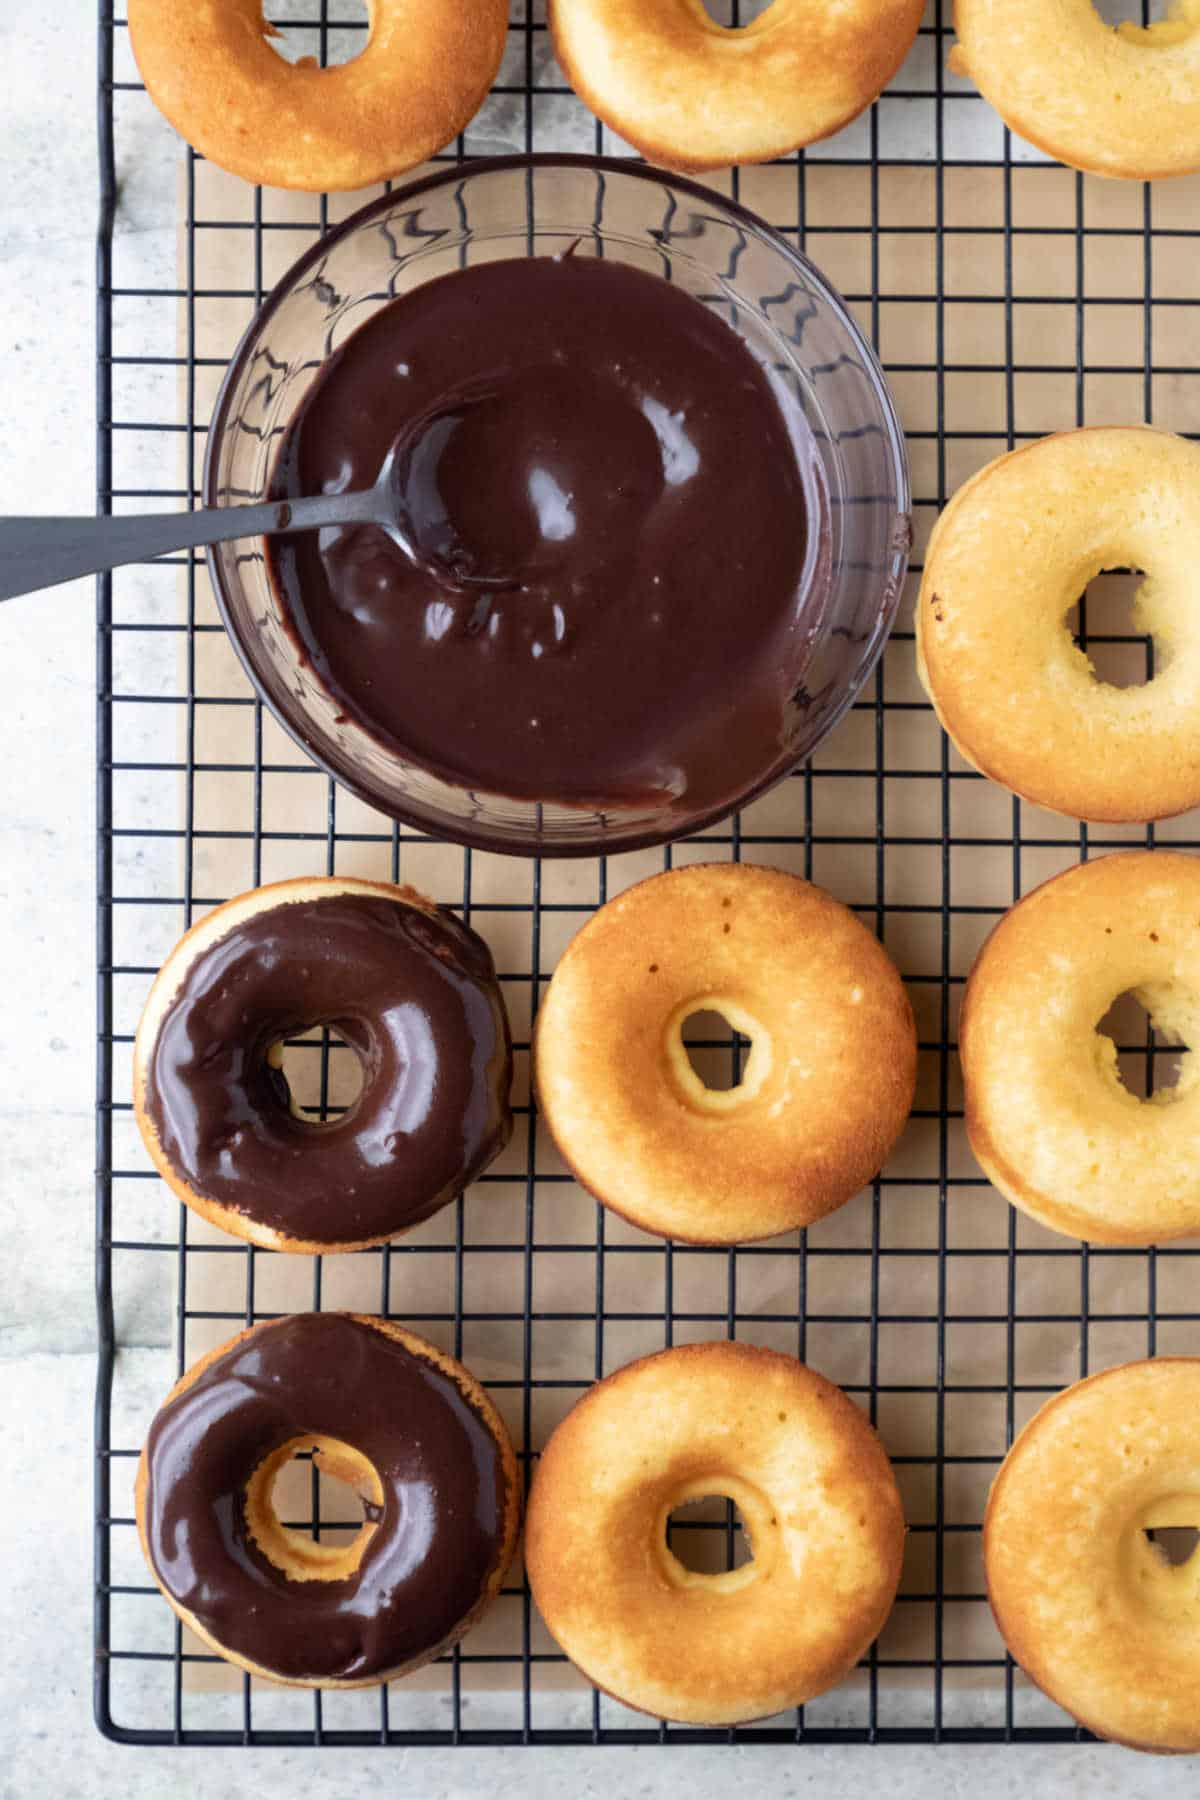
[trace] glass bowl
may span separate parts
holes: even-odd
[[[776,379],[786,383],[813,433],[828,557],[812,618],[805,620],[810,645],[786,742],[740,794],[699,814],[661,801],[595,809],[515,799],[451,784],[383,743],[347,715],[300,657],[272,588],[261,542],[243,540],[209,549],[209,566],[225,626],[251,680],[276,718],[320,765],[370,805],[433,836],[504,853],[554,855],[600,854],[668,841],[725,817],[807,757],[851,703],[877,660],[895,615],[910,546],[909,497],[904,441],[879,365],[840,297],[811,263],[754,214],[695,183],[632,163],[581,156],[532,155],[450,166],[377,199],[326,235],[286,275],[263,305],[231,361],[212,420],[204,477],[206,506],[263,499],[277,443],[324,362],[366,318],[400,294],[473,261],[562,253],[571,245],[657,273],[723,314]]]

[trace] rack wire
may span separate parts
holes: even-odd
[[[909,606],[867,691],[813,761],[736,819],[668,850],[581,864],[522,864],[438,845],[353,803],[279,735],[224,650],[201,558],[187,557],[99,580],[97,649],[97,1295],[101,1342],[96,1414],[95,1717],[107,1737],[138,1744],[325,1744],[1054,1741],[1083,1737],[1007,1660],[983,1595],[979,1528],[987,1485],[1016,1430],[1046,1396],[1080,1375],[1133,1356],[1197,1348],[1196,1249],[1108,1250],[1055,1238],[1009,1208],[981,1176],[965,1145],[954,1036],[963,980],[984,933],[1021,892],[1076,860],[1135,843],[1200,849],[1196,815],[1144,830],[1075,828],[982,782],[948,748],[915,681]],[[545,1634],[518,1570],[485,1625],[430,1672],[376,1692],[322,1695],[261,1685],[231,1673],[176,1624],[141,1563],[133,1521],[132,1476],[148,1420],[177,1371],[248,1322],[299,1308],[350,1304],[403,1318],[475,1367],[506,1415],[528,1474],[551,1426],[596,1376],[660,1345],[725,1334],[792,1350],[847,1387],[882,1430],[905,1494],[910,1550],[894,1617],[851,1681],[794,1714],[732,1731],[661,1726],[588,1689]],[[133,1026],[156,965],[184,926],[240,886],[319,871],[390,874],[457,906],[495,946],[518,1043],[518,1131],[508,1153],[468,1195],[401,1243],[354,1258],[273,1257],[208,1230],[169,1199],[132,1130],[128,1072]],[[821,882],[860,911],[899,960],[919,1018],[922,1074],[910,1132],[872,1188],[807,1234],[726,1252],[661,1243],[608,1216],[576,1189],[541,1132],[527,1092],[530,1021],[556,955],[592,909],[636,877],[684,860],[773,862]],[[909,431],[918,557],[939,506],[967,474],[1004,448],[1077,423],[1138,421],[1200,433],[1199,185],[1102,184],[1048,163],[1013,140],[971,89],[946,72],[950,0],[933,0],[912,55],[881,103],[848,131],[794,159],[714,179],[805,248],[845,293],[879,349]],[[147,108],[114,0],[98,0],[100,211],[97,274],[98,508],[192,505],[215,378],[276,274],[346,208],[323,198],[303,208],[229,182],[189,152],[182,171],[184,222],[178,271],[154,285],[123,279],[114,231],[132,123]],[[622,149],[576,102],[553,64],[542,14],[516,0],[507,55],[495,93],[447,158],[499,149]],[[1106,678],[1146,679],[1154,649],[1124,622],[1128,580],[1097,582],[1080,603],[1079,637]],[[346,53],[366,14],[353,0],[292,0],[288,52]],[[345,1101],[338,1047],[326,1036],[288,1051],[317,1117]],[[1169,1049],[1127,1011],[1119,1022],[1124,1078],[1141,1093],[1169,1076]],[[325,1534],[355,1523],[310,1471],[292,1491],[297,1524]],[[724,1564],[739,1554],[734,1518],[714,1511],[678,1523]],[[697,1055],[735,1080],[739,1045],[710,1032]],[[159,410],[132,417],[123,397],[135,377]]]

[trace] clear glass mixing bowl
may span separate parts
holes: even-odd
[[[660,274],[721,313],[793,395],[815,439],[830,560],[811,619],[811,654],[801,676],[790,739],[746,789],[714,812],[648,803],[595,810],[513,799],[448,783],[381,742],[346,714],[299,655],[270,582],[261,542],[243,540],[210,548],[209,564],[225,625],[250,678],[278,720],[316,761],[370,805],[436,837],[517,854],[600,854],[668,841],[724,817],[806,758],[849,706],[878,658],[895,613],[910,547],[909,494],[903,437],[878,363],[844,304],[815,267],[757,217],[696,183],[627,162],[580,156],[509,157],[448,167],[376,200],[328,234],[288,272],[264,304],[231,361],[212,420],[205,471],[205,504],[221,505],[264,498],[277,442],[325,361],[367,317],[401,293],[476,260],[593,251]]]

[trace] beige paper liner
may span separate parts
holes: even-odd
[[[846,293],[868,294],[876,255],[879,299],[853,305],[878,342],[910,440],[918,559],[932,525],[940,476],[936,427],[944,412],[946,493],[1006,447],[1007,356],[1023,368],[1011,378],[1012,426],[1021,434],[1147,418],[1143,341],[1148,318],[1155,362],[1185,370],[1148,379],[1154,424],[1200,430],[1200,308],[1152,305],[1143,292],[1143,206],[1160,226],[1196,224],[1200,181],[1113,185],[1048,166],[945,169],[942,182],[943,381],[938,380],[938,176],[933,166],[870,169],[809,161],[806,176],[807,252]],[[939,1210],[939,1053],[923,1053],[916,1116],[889,1163],[879,1211],[878,1379],[935,1388],[940,1336],[933,1320],[939,1305],[938,1232],[945,1234],[945,1371],[952,1382],[1004,1383],[1008,1363],[1007,1260],[958,1253],[1016,1243],[1014,1380],[1057,1389],[1081,1373],[1081,1259],[1066,1246],[985,1188],[951,1187],[943,1220]],[[812,877],[852,905],[918,908],[885,915],[885,941],[909,982],[924,1045],[941,1039],[942,736],[916,682],[911,641],[892,642],[878,676],[887,699],[912,707],[886,713],[879,773],[873,684],[814,759]],[[978,1525],[994,1463],[947,1461],[938,1494],[937,1437],[950,1457],[999,1458],[1007,1445],[1005,1394],[947,1394],[942,1415],[929,1392],[879,1394],[875,1418],[898,1467],[910,1524],[944,1522],[943,1689],[946,1722],[1002,1723],[1003,1670],[952,1666],[1003,1654],[986,1604]],[[736,1263],[739,1336],[794,1351],[843,1384],[870,1380],[869,1331],[858,1319],[869,1313],[873,1208],[869,1192],[809,1232],[810,1247],[846,1251],[807,1259],[807,1334],[767,1316],[797,1311],[795,1239]],[[463,1209],[464,1293],[465,1321],[460,1353],[484,1382],[521,1380],[525,1263],[519,1251],[472,1254],[472,1247],[525,1240],[527,1122],[496,1169],[512,1180],[468,1193]],[[604,1369],[661,1346],[667,1276],[677,1312],[712,1312],[708,1322],[675,1321],[675,1341],[724,1334],[731,1261],[725,1254],[670,1252],[617,1218],[604,1217],[606,1308],[649,1316],[605,1323]],[[534,973],[542,981],[600,893],[598,864],[550,862],[541,873],[542,900],[572,909],[542,914],[539,970],[531,971],[529,915],[491,909],[530,902],[529,863],[475,853],[471,921],[492,943],[519,1041],[527,1044]],[[949,829],[974,840],[949,852],[947,893],[956,911],[949,928],[949,975],[962,978],[995,915],[1013,900],[1013,799],[983,780],[949,784]],[[262,841],[260,880],[325,871],[331,784],[316,773],[264,773],[262,815],[269,833],[315,833],[307,842]],[[1090,1259],[1088,1360],[1092,1370],[1147,1353],[1147,1256],[1137,1253]],[[452,1350],[454,1326],[415,1316],[453,1308],[454,1206],[416,1231],[389,1260],[392,1312]],[[532,1373],[575,1385],[534,1392],[528,1416],[535,1449],[595,1372],[595,1325],[586,1318],[533,1324]],[[884,1658],[931,1659],[934,1649],[935,1534],[912,1532],[900,1601],[878,1644]],[[337,873],[390,877],[391,823],[340,790],[335,802]],[[1072,823],[1022,804],[1019,882],[1024,891],[1080,858],[1080,837]],[[596,1303],[596,1255],[534,1254],[531,1303],[539,1310],[588,1312]],[[263,281],[267,289],[318,233],[316,199],[266,192],[263,218],[304,228],[263,232]],[[596,1207],[576,1187],[534,1183],[533,1240],[596,1244]],[[195,235],[197,289],[253,286],[253,231],[200,229]],[[197,773],[192,793],[197,831],[253,828],[254,777]],[[253,843],[201,836],[194,847],[193,894],[222,897],[253,885]],[[246,1305],[246,1265],[241,1257],[189,1256],[188,1309],[239,1311]],[[400,876],[442,901],[461,901],[463,852],[401,835]],[[197,707],[196,761],[253,761],[253,709]],[[255,1304],[261,1312],[313,1305],[310,1259],[254,1255]],[[325,1260],[323,1305],[378,1309],[382,1254]],[[253,310],[250,300],[196,300],[191,319],[197,355],[227,359]],[[787,780],[742,814],[745,837],[803,837],[806,784]],[[742,170],[739,198],[772,222],[795,223],[797,180],[793,166]],[[253,190],[206,163],[195,166],[196,217],[253,222]],[[929,1669],[880,1671],[881,1719],[928,1724]],[[223,634],[195,639],[196,693],[243,697],[248,686]],[[1181,237],[1154,241],[1154,298],[1195,295],[1194,245]],[[509,1599],[471,1636],[469,1651],[520,1653],[523,1608]],[[462,1685],[485,1723],[488,1693],[520,1686],[519,1664],[467,1666]],[[550,1722],[581,1722],[585,1684],[563,1664],[534,1665],[534,1688],[577,1698]],[[1161,1261],[1156,1274],[1161,1311],[1195,1306],[1188,1262]],[[609,859],[608,894],[664,866],[662,851]],[[394,1724],[415,1695],[446,1696],[451,1672],[442,1666],[410,1678],[393,1700]],[[1110,577],[1089,601],[1091,629],[1120,628],[1122,581]],[[302,754],[265,714],[261,753],[266,764],[304,771]],[[803,842],[746,843],[743,857],[805,872]],[[945,1134],[948,1180],[978,1175],[957,1116]],[[186,1360],[238,1329],[237,1320],[188,1320]],[[201,1663],[185,1670],[189,1694],[236,1688],[231,1670]],[[860,1720],[866,1676],[859,1671],[826,1716]],[[1196,1327],[1164,1319],[1157,1349],[1196,1352]],[[521,1448],[526,1420],[519,1388],[492,1388]],[[208,418],[222,370],[196,370],[196,417]],[[1196,840],[1200,821],[1193,815],[1157,827],[1157,843]],[[1144,671],[1139,649],[1103,652],[1106,675]],[[1117,234],[1083,240],[1083,300],[1079,302],[1077,219]],[[197,622],[218,618],[203,570],[196,581]],[[1144,844],[1143,829],[1104,828],[1092,842]],[[552,1145],[538,1132],[538,1176],[563,1172]],[[891,842],[877,892],[875,830],[881,817]],[[673,850],[676,863],[730,852],[683,843]],[[960,1073],[951,1055],[945,1103],[961,1110]],[[190,1247],[219,1239],[201,1220],[188,1219]],[[1018,1393],[1013,1411],[1018,1428],[1040,1397]],[[371,195],[331,201],[331,224]],[[527,1053],[518,1052],[517,1100],[528,1097]],[[1075,374],[1078,331],[1087,365],[1102,372]],[[534,1652],[553,1648],[534,1615]],[[193,476],[198,483],[205,437],[196,433]],[[341,833],[380,833],[380,843],[345,841]],[[949,987],[952,1036],[962,983]],[[898,625],[909,631],[915,577]],[[1012,313],[1006,308],[1006,255],[1011,257]]]

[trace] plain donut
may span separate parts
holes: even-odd
[[[625,1704],[660,1717],[700,1724],[735,1724],[795,1707],[843,1679],[878,1634],[891,1610],[900,1575],[905,1531],[901,1502],[888,1458],[866,1416],[832,1383],[787,1355],[723,1340],[671,1348],[626,1366],[591,1389],[555,1430],[539,1461],[527,1508],[525,1556],[533,1596],[551,1633],[589,1679]],[[712,1493],[732,1497],[742,1514],[754,1560],[728,1573],[708,1577],[688,1570],[666,1545],[666,1523],[674,1507]]]
[[[1119,1079],[1115,1044],[1096,1029],[1118,995],[1132,990],[1164,1033],[1200,1047],[1200,860],[1175,851],[1122,852],[1071,868],[1028,894],[995,926],[969,975],[959,1029],[968,1134],[975,1156],[992,1182],[1011,1202],[1053,1230],[1099,1243],[1147,1245],[1200,1231],[1200,1056],[1185,1057],[1177,1085],[1141,1101]]]
[[[1160,1752],[1200,1752],[1200,1552],[1175,1567],[1147,1532],[1200,1525],[1200,1358],[1172,1357],[1135,1362],[1084,1378],[1049,1401],[1020,1432],[993,1484],[984,1520],[984,1552],[989,1596],[998,1626],[1014,1658],[1038,1686],[1093,1733],[1134,1748]]]
[[[1140,180],[1182,175],[1200,168],[1200,0],[1176,0],[1169,18],[1145,27],[1128,22],[1112,27],[1103,20],[1092,0],[954,0],[957,41],[950,54],[950,69],[971,79],[1008,125],[1024,139],[1072,167],[1101,175]]]
[[[658,165],[696,171],[768,160],[835,133],[873,102],[907,56],[923,14],[923,0],[777,0],[743,30],[726,29],[710,19],[702,0],[550,0],[549,18],[557,56],[576,92],[604,122]]]
[[[534,1075],[541,1111],[564,1158],[585,1188],[642,1228],[684,1241],[726,1243],[763,1238],[811,1223],[849,1200],[878,1172],[909,1116],[917,1069],[914,1019],[898,972],[876,937],[842,904],[804,880],[771,868],[733,863],[683,866],[639,883],[602,907],[571,942],[554,973],[535,1022]],[[681,1036],[686,1019],[697,1011],[716,1011],[753,1042],[739,1087],[709,1090],[692,1069]]]
[[[1072,817],[1111,822],[1144,821],[1181,813],[1200,802],[1200,608],[1196,603],[1196,572],[1200,565],[1200,444],[1146,427],[1092,427],[1049,436],[993,461],[960,488],[938,519],[929,545],[917,609],[917,671],[943,726],[963,756],[979,770],[1026,799]],[[1145,685],[1119,688],[1100,681],[1067,629],[1066,616],[1095,575],[1114,566],[1146,570],[1135,604],[1136,629],[1152,633],[1161,653],[1158,673]]]
[[[252,183],[317,192],[357,189],[393,177],[431,156],[460,132],[481,105],[497,72],[506,42],[508,0],[368,0],[369,28],[365,47],[353,61],[324,70],[310,59],[290,65],[269,45],[273,30],[263,20],[261,0],[127,0],[131,45],[148,93],[178,132],[207,159]]]

